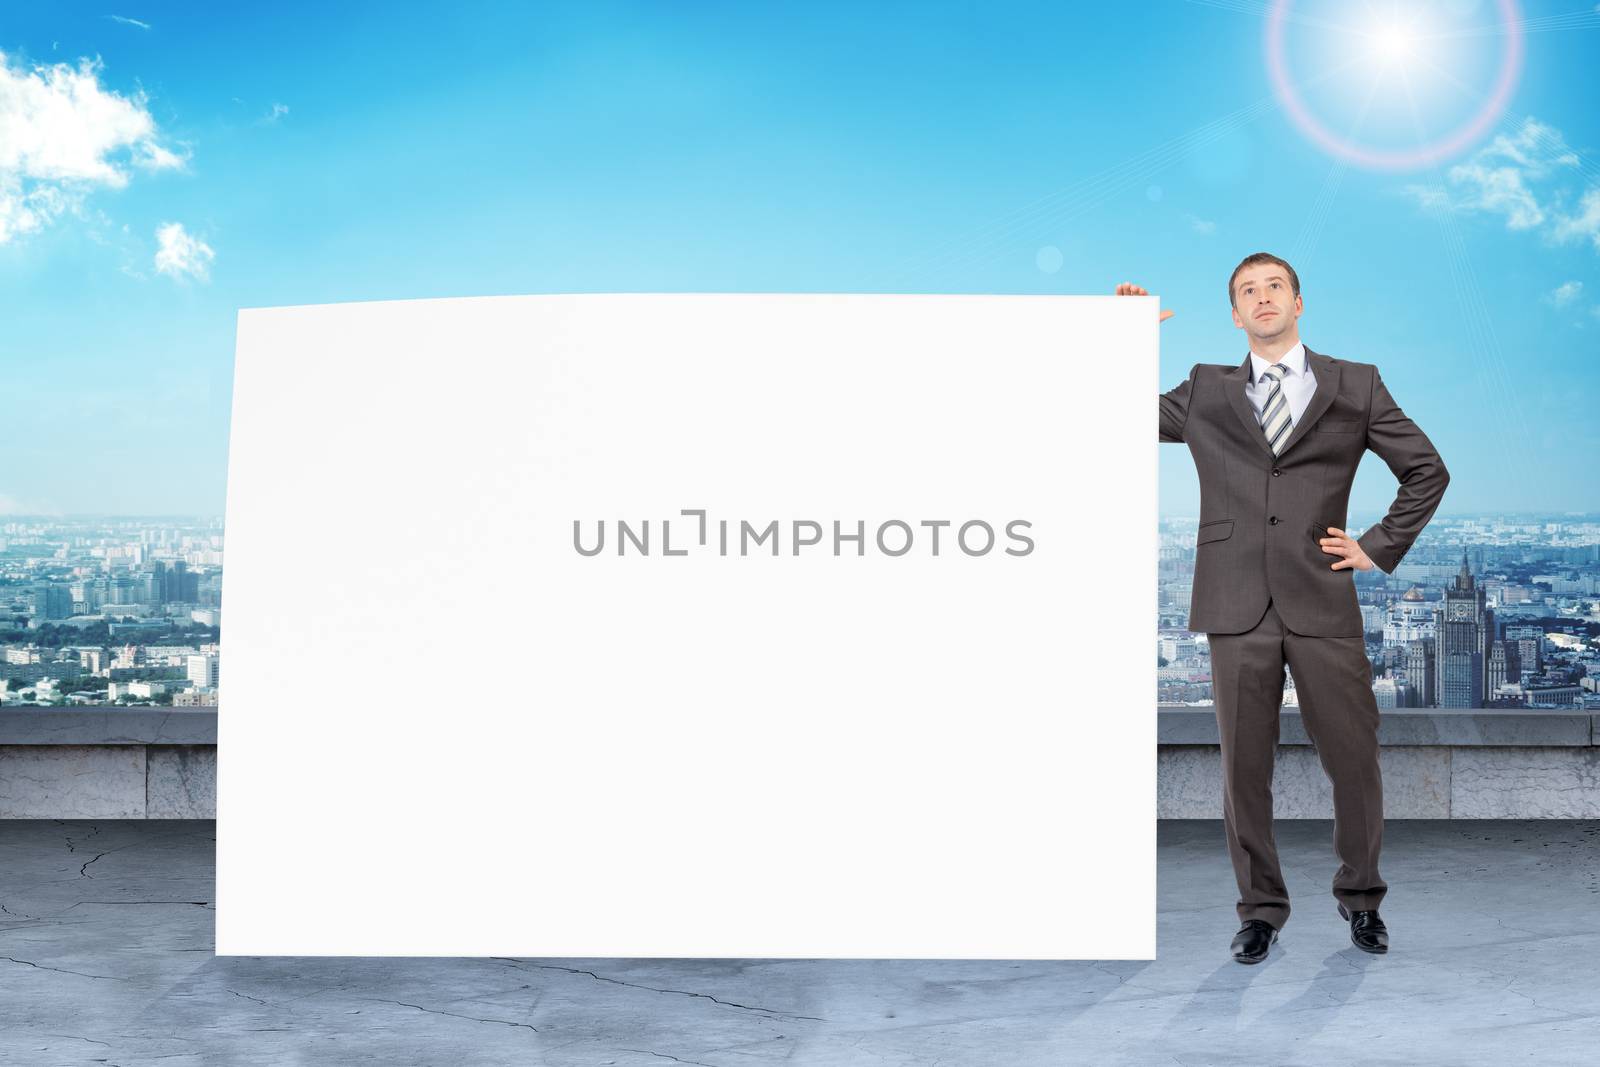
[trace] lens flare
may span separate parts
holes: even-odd
[[[1404,148],[1380,148],[1334,132],[1322,118],[1315,114],[1292,78],[1286,54],[1286,25],[1291,19],[1291,0],[1273,0],[1268,16],[1265,39],[1267,65],[1275,93],[1294,123],[1315,143],[1331,154],[1361,166],[1379,170],[1414,170],[1458,154],[1488,131],[1504,112],[1521,71],[1524,47],[1520,17],[1515,0],[1496,0],[1497,23],[1491,34],[1503,40],[1494,79],[1483,95],[1483,103],[1466,120],[1438,136]],[[1375,23],[1361,30],[1373,64],[1388,75],[1405,77],[1409,69],[1432,63],[1426,52],[1431,38],[1419,28],[1419,23],[1394,20]]]

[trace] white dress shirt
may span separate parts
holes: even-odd
[[[1308,364],[1303,343],[1298,343],[1278,361],[1285,369],[1281,385],[1293,425],[1297,426],[1315,391],[1315,377]],[[1251,350],[1250,355],[1251,372],[1246,394],[1259,420],[1271,388],[1271,382],[1262,378],[1263,372],[1273,364]]]

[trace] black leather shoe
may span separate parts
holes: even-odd
[[[1253,964],[1261,962],[1268,954],[1270,945],[1278,939],[1278,930],[1265,920],[1253,919],[1246,920],[1239,931],[1234,937],[1230,946],[1234,961],[1245,964]]]
[[[1351,941],[1358,948],[1370,953],[1383,954],[1388,951],[1388,941],[1387,928],[1381,919],[1377,910],[1359,910],[1352,913],[1344,904],[1338,903],[1338,910],[1341,917],[1349,921],[1351,925]]]

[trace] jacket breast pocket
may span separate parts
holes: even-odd
[[[1317,422],[1312,429],[1317,432],[1338,433],[1355,433],[1360,431],[1362,427],[1361,420],[1324,420]]]
[[[1227,539],[1233,531],[1234,520],[1215,520],[1200,525],[1197,534],[1197,546],[1205,543]]]

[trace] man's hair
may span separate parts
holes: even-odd
[[[1287,273],[1293,293],[1297,298],[1300,294],[1300,284],[1297,274],[1289,263],[1279,257],[1267,252],[1258,252],[1245,257],[1234,270],[1230,276],[1228,287],[1230,305],[1236,307],[1235,284],[1238,274],[1248,267],[1269,263],[1281,266]]]

